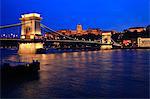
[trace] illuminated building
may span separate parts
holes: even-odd
[[[130,40],[123,40],[123,44],[124,46],[128,46],[133,42]]]
[[[67,36],[72,35],[71,30],[65,29],[63,30],[59,30],[58,32],[63,34],[64,35],[69,35]]]
[[[102,30],[101,30],[97,28],[89,28],[87,31],[88,35],[90,32],[90,34],[99,35],[100,34],[101,35],[102,34]]]
[[[40,22],[42,18],[41,19],[40,14],[34,13],[29,13],[31,14],[27,14],[21,15],[23,16],[19,19],[23,22],[22,23],[21,38],[22,39],[34,39],[40,37],[41,35]]]
[[[76,30],[71,30],[71,35],[77,35]]]
[[[88,33],[86,32],[88,31],[86,31],[82,29],[82,25],[78,24],[76,28],[76,30],[72,30],[66,29],[58,30],[58,32],[63,34],[64,35],[68,35],[68,36],[72,35],[76,35],[80,36]]]
[[[79,24],[78,23],[77,27],[76,31],[77,29],[77,34],[82,34],[83,31],[82,26],[83,25]]]
[[[102,30],[98,28],[88,28],[87,30],[83,30],[82,25],[80,24],[78,24],[76,28],[76,30],[71,30],[67,29],[59,30],[58,32],[63,34],[66,35],[70,36],[73,35],[80,36],[90,34],[98,35],[102,35]],[[113,34],[117,33],[115,32],[117,31],[108,31],[111,32]]]
[[[66,29],[60,30],[57,32],[64,34],[65,35],[69,35],[67,36],[73,35],[80,36],[89,34],[100,35],[102,34],[102,30],[98,28],[90,28],[86,30],[83,30],[82,25],[81,24],[77,24],[76,30],[72,30]]]
[[[136,32],[134,31],[138,32],[142,32],[146,30],[145,29],[144,27],[131,27],[133,28],[129,28],[128,31],[131,32]]]
[[[76,28],[76,35],[80,36],[83,35],[84,35],[88,33],[84,30],[83,29],[81,24],[78,24]]]
[[[140,38],[139,36],[138,41],[138,47],[149,47],[150,49],[150,38]]]

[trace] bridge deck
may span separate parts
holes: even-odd
[[[93,44],[106,45],[113,45],[111,44],[103,44],[97,41],[90,41],[76,40],[37,40],[23,39],[25,40],[19,39],[0,39],[0,41],[7,41],[5,42],[10,41],[24,42],[30,42],[28,43],[36,42],[34,43],[39,42],[61,42],[64,43],[62,42],[66,43],[64,42],[69,43],[84,43]]]

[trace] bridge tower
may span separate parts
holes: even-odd
[[[42,18],[41,19],[40,14],[35,13],[32,13],[28,14],[21,15],[22,17],[20,19],[22,22],[21,37],[21,39],[31,39],[40,38],[41,36],[40,22]]]
[[[42,37],[41,33],[40,22],[42,18],[41,19],[40,14],[34,13],[29,13],[31,14],[27,14],[21,15],[23,16],[19,19],[22,21],[21,36],[21,39],[24,39],[28,41],[19,43],[19,48],[18,52],[21,54],[33,54],[38,52],[38,50],[43,49],[43,43],[39,41],[40,42],[36,42],[35,38],[36,39],[40,39]],[[35,41],[32,41],[33,40]]]
[[[107,31],[109,32],[105,31],[107,32],[103,32],[102,35],[102,41],[101,41],[103,45],[102,44],[101,49],[112,49],[111,34],[112,36],[111,32]]]

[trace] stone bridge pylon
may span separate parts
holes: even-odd
[[[21,20],[22,21],[21,32],[21,39],[37,39],[41,37],[42,36],[41,33],[40,22],[42,19],[40,15],[41,14],[33,13],[29,13],[31,14],[27,14],[21,15],[20,21]]]

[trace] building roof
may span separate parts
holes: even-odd
[[[128,29],[134,29],[145,28],[143,27],[132,27],[130,28]]]

